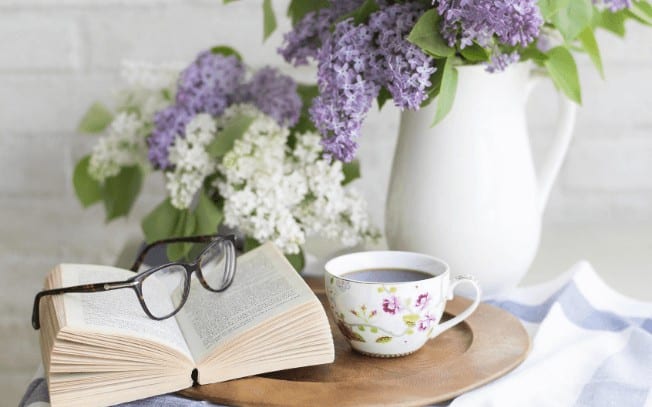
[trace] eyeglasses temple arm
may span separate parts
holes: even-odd
[[[113,282],[97,283],[66,287],[52,289],[39,292],[35,297],[34,302],[32,316],[32,324],[33,328],[38,330],[40,326],[39,308],[41,299],[46,296],[70,293],[97,292],[108,291],[132,286],[138,283],[136,282],[126,281],[128,282]]]
[[[200,236],[178,237],[159,240],[148,244],[142,249],[137,258],[130,268],[131,271],[136,272],[142,264],[148,251],[152,248],[160,244],[179,243],[205,243],[220,239],[229,240],[235,243],[236,240],[235,235],[228,235],[224,236],[218,235],[198,235]]]

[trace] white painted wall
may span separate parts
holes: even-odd
[[[111,263],[129,236],[139,236],[138,220],[161,198],[161,183],[150,185],[131,218],[104,225],[101,207],[83,211],[75,199],[71,184],[71,171],[77,159],[89,151],[93,138],[76,134],[74,129],[87,106],[95,100],[111,101],[111,93],[120,85],[117,74],[121,58],[143,59],[155,62],[189,62],[198,51],[217,44],[229,44],[239,49],[251,65],[273,64],[307,82],[312,76],[310,69],[292,70],[274,53],[281,40],[280,32],[262,45],[260,1],[244,0],[225,7],[217,0],[0,0],[0,348],[0,394],[10,396],[9,404],[15,404],[39,359],[35,335],[28,323],[32,299],[49,268],[62,261]],[[598,36],[603,49],[607,82],[600,79],[586,59],[579,59],[585,103],[579,114],[576,136],[545,215],[547,222],[640,222],[652,219],[652,30],[630,24],[628,40],[623,41],[608,34]],[[376,111],[369,116],[360,148],[364,179],[359,183],[369,198],[374,218],[380,223],[398,122],[398,112],[388,107],[379,115]],[[554,118],[555,98],[551,85],[544,85],[534,96],[530,108],[535,156],[541,159]],[[288,1],[276,1],[275,8],[282,13]],[[288,27],[283,19],[280,31]]]

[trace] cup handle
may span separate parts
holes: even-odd
[[[454,290],[457,285],[464,283],[472,285],[475,290],[475,297],[473,303],[461,313],[453,318],[437,326],[431,333],[430,338],[433,338],[463,321],[476,310],[480,302],[481,296],[481,288],[475,279],[470,276],[457,276],[451,284],[448,291],[447,300],[452,300],[454,296]]]

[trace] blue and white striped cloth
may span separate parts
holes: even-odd
[[[625,406],[629,407],[642,406],[652,407],[652,303],[637,301],[623,296],[614,291],[603,282],[588,263],[580,262],[565,274],[546,284],[516,289],[510,294],[492,301],[496,305],[512,313],[522,320],[532,339],[531,353],[521,365],[505,376],[487,385],[461,395],[450,403],[451,407],[480,406]],[[29,387],[20,405],[30,407],[47,407],[47,389],[41,370]],[[172,395],[167,395],[125,404],[129,406],[200,406],[208,403],[195,402]]]

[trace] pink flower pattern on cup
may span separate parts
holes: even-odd
[[[395,296],[391,296],[388,298],[383,299],[382,304],[382,308],[384,312],[394,315],[397,312],[401,310],[401,307],[399,298]]]
[[[382,344],[388,344],[398,339],[422,333],[429,337],[439,322],[437,315],[436,307],[443,306],[443,301],[435,305],[432,293],[420,291],[415,297],[404,297],[398,293],[398,287],[391,285],[383,285],[376,290],[380,295],[377,303],[366,304],[362,303],[348,310],[348,318],[342,313],[333,312],[339,329],[349,340],[362,343],[371,342]],[[401,322],[402,327],[395,331],[383,328],[374,317],[380,316],[378,308],[382,309],[384,315],[390,316]],[[345,280],[343,282],[332,279],[327,292],[332,296],[336,295],[334,290],[341,292],[347,291],[350,287],[350,283]]]
[[[344,314],[335,314],[340,329],[347,338],[361,342],[366,342],[365,336],[369,334],[381,335],[374,340],[378,343],[389,343],[394,339],[407,335],[412,335],[418,331],[428,331],[427,336],[438,322],[437,318],[431,314],[432,297],[428,292],[419,294],[415,300],[392,294],[396,291],[396,287],[380,287],[378,291],[389,295],[380,300],[380,305],[384,313],[391,315],[403,322],[404,327],[401,332],[389,332],[374,323],[374,318],[377,314],[376,309],[369,310],[366,304],[361,304],[357,308],[349,310],[349,314],[353,316],[355,321],[346,322]]]
[[[435,318],[429,314],[425,314],[424,319],[419,320],[417,324],[418,328],[420,331],[424,331],[430,328],[432,324],[437,322]]]
[[[422,310],[425,309],[430,302],[431,298],[429,294],[428,293],[424,293],[419,295],[416,301],[415,305],[417,308]]]

